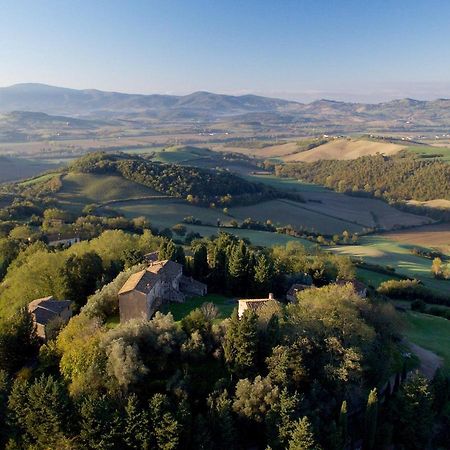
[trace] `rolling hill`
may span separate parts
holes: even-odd
[[[385,155],[392,155],[407,147],[396,144],[364,140],[344,139],[336,139],[313,149],[283,156],[282,160],[286,162],[295,162],[299,161],[306,162],[312,162],[320,160],[347,160],[356,159],[363,156],[372,155],[379,153]]]
[[[426,130],[443,129],[447,133],[450,120],[450,99],[439,99],[432,101],[422,101],[410,99],[403,99],[375,104],[349,103],[323,99],[307,104],[285,100],[252,95],[233,96],[204,92],[196,92],[185,96],[128,94],[95,90],[77,90],[32,83],[0,88],[0,112],[23,111],[33,111],[56,115],[103,117],[126,117],[133,120],[149,119],[153,120],[178,122],[191,121],[201,121],[205,123],[224,121],[235,126],[242,124],[261,126],[269,124],[287,124],[302,128],[307,127],[354,131],[388,129],[403,132],[414,130]]]
[[[44,171],[55,167],[55,165],[49,163],[19,158],[0,156],[0,183],[18,180],[34,176]]]

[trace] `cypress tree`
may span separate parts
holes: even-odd
[[[364,448],[367,450],[371,450],[374,448],[376,432],[377,428],[378,408],[378,399],[376,387],[370,391],[368,398],[366,409],[365,418],[365,431]]]
[[[260,254],[256,259],[256,263],[254,269],[254,277],[255,291],[259,294],[266,294],[271,289],[272,273],[272,268],[269,260],[265,254]]]
[[[228,270],[230,282],[232,289],[235,294],[245,293],[247,289],[248,260],[248,250],[244,242],[240,241],[237,245],[233,246],[233,248],[230,254],[228,266]]]
[[[209,269],[207,255],[207,249],[205,243],[200,243],[194,246],[193,255],[193,275],[195,278],[202,279],[207,275]]]
[[[306,416],[301,419],[295,423],[293,431],[292,436],[289,442],[289,450],[318,450],[319,448],[315,440],[314,436],[310,422]]]
[[[167,396],[163,394],[155,394],[150,401],[150,421],[153,433],[153,444],[151,448],[154,448],[160,450],[173,450],[178,448],[180,439],[180,427],[178,422],[170,411]]]
[[[345,399],[342,403],[339,416],[339,422],[338,422],[341,433],[343,445],[345,446],[347,444],[348,440],[348,414],[347,403]]]
[[[257,361],[257,350],[259,345],[258,338],[258,333],[257,316],[252,310],[246,310],[239,320],[237,309],[235,309],[226,330],[224,345],[224,350],[225,360],[231,372],[241,378],[251,375],[256,369]]]
[[[150,432],[148,415],[146,411],[142,410],[139,406],[137,396],[133,394],[129,396],[125,410],[125,419],[123,436],[127,448],[136,450],[141,449],[145,450],[150,448]]]

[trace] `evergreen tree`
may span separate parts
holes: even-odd
[[[73,301],[79,309],[86,303],[87,297],[95,292],[98,282],[101,278],[103,272],[102,259],[94,252],[88,252],[79,256],[75,255],[71,255],[61,270],[61,274],[63,282],[63,290],[66,298]]]
[[[255,291],[260,294],[265,295],[271,290],[272,280],[272,274],[273,270],[270,261],[265,254],[260,254],[256,260],[256,264],[254,268],[254,277]]]
[[[317,444],[315,440],[311,424],[306,416],[296,422],[295,422],[291,438],[289,442],[289,450],[319,450],[320,447]]]
[[[227,259],[227,257],[225,249],[219,247],[218,243],[216,242],[212,245],[211,252],[211,272],[208,278],[208,283],[212,289],[221,291],[222,292],[226,292],[228,289]]]
[[[247,284],[248,264],[249,256],[247,247],[243,241],[239,241],[239,243],[233,246],[229,259],[228,264],[228,270],[231,287],[234,293],[238,294],[246,292],[248,288]]]
[[[339,421],[338,423],[342,438],[342,442],[344,446],[347,444],[348,440],[348,413],[347,402],[344,400],[342,403],[339,416]]]
[[[133,394],[131,394],[128,399],[125,409],[125,419],[123,436],[127,448],[136,450],[141,449],[143,450],[150,449],[150,431],[148,415],[146,411],[142,410],[139,406],[137,397]]]
[[[378,399],[376,387],[370,391],[368,398],[365,415],[365,434],[364,445],[365,449],[370,450],[374,448],[376,432],[377,428],[378,412]]]
[[[3,370],[0,370],[0,448],[3,447],[7,437],[6,422],[7,404],[8,396],[10,388],[10,381],[7,372]]]
[[[225,389],[224,391],[215,395],[210,395],[207,401],[209,417],[209,421],[212,427],[213,432],[212,432],[215,448],[218,450],[231,450],[235,448],[237,435],[232,410],[232,401],[229,397],[228,393]]]
[[[80,431],[79,435],[82,443],[86,448],[97,450],[112,449],[119,449],[124,448],[121,439],[121,420],[118,412],[111,400],[105,395],[88,395],[82,400],[79,413],[80,417]]]
[[[251,375],[257,368],[258,331],[257,318],[256,314],[250,310],[246,310],[240,319],[236,309],[232,315],[225,334],[224,349],[225,360],[231,372],[239,377],[243,377]]]
[[[178,263],[184,266],[186,265],[186,259],[184,250],[182,246],[176,246],[175,254],[174,255],[173,260]]]
[[[173,241],[168,239],[165,239],[161,242],[159,250],[159,259],[162,260],[174,260],[176,255],[176,246]]]
[[[160,450],[173,450],[178,447],[180,438],[180,428],[178,423],[169,409],[167,396],[160,394],[156,394],[151,398],[149,407],[150,421],[153,432],[153,448]]]
[[[4,330],[0,331],[0,370],[4,370],[9,373],[16,371],[28,361],[31,357],[37,353],[38,343],[35,331],[35,327],[31,316],[28,312],[26,308],[21,308],[7,324]]]
[[[205,278],[209,270],[208,261],[207,249],[206,245],[202,242],[197,242],[193,248],[193,276],[201,280]]]
[[[417,373],[406,382],[402,386],[398,394],[396,402],[395,415],[396,422],[394,430],[395,434],[395,439],[398,445],[411,450],[418,450],[427,448],[433,429],[433,420],[434,414],[432,408],[433,400],[427,379]]]
[[[18,380],[15,383],[9,401],[9,408],[12,414],[12,422],[21,430],[26,434],[25,440],[29,442],[34,443],[43,448],[52,448],[60,439],[64,437],[70,422],[70,407],[68,395],[65,389],[60,382],[55,381],[52,376],[46,377],[43,375],[32,384]]]

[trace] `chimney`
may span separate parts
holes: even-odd
[[[270,300],[274,300],[274,296],[273,293],[269,293],[268,299]]]

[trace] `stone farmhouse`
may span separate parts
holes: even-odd
[[[32,317],[36,329],[36,333],[39,338],[46,340],[50,337],[50,332],[54,330],[53,326],[65,324],[68,322],[72,315],[71,306],[71,302],[67,300],[62,300],[60,301],[56,300],[51,296],[43,298],[37,299],[28,304],[28,310]]]
[[[145,269],[130,276],[129,278],[118,293],[119,299],[120,322],[123,323],[136,318],[141,318],[150,319],[162,304],[169,302],[184,302],[187,296],[198,295],[202,296],[207,294],[207,287],[205,284],[183,275],[182,265],[169,260],[153,262]]]

